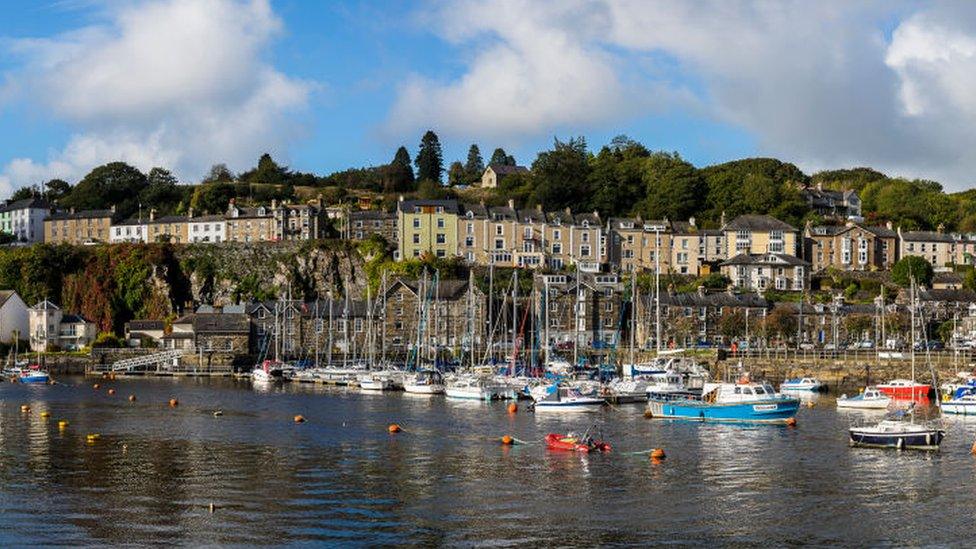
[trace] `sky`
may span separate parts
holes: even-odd
[[[415,154],[422,134],[432,128],[441,138],[446,163],[464,159],[470,143],[477,143],[486,159],[500,145],[525,165],[556,139],[584,136],[593,151],[623,133],[654,150],[675,151],[700,166],[751,156],[771,156],[797,164],[804,172],[869,165],[890,175],[938,180],[951,192],[971,188],[976,178],[976,2],[655,0],[453,0],[445,2],[256,0],[5,0],[0,6],[0,199],[19,188],[57,177],[73,183],[98,164],[121,159],[145,170],[167,166],[184,182],[197,182],[212,164],[223,162],[236,171],[248,170],[265,151],[292,169],[320,173],[388,162],[401,144]]]

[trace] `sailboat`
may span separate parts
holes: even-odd
[[[897,449],[938,450],[945,435],[944,427],[933,422],[915,422],[915,402],[911,401],[908,410],[898,410],[889,414],[878,423],[852,426],[849,430],[849,441],[851,446],[872,447]],[[915,384],[915,324],[917,303],[914,276],[911,280],[911,298],[910,302],[911,322],[910,332],[911,340],[911,354],[912,376],[911,383]],[[933,385],[936,385],[933,371]]]
[[[443,375],[437,370],[431,367],[420,367],[421,355],[425,347],[429,347],[430,343],[427,339],[426,334],[428,319],[431,313],[428,302],[436,290],[438,283],[438,274],[435,270],[433,282],[428,288],[427,283],[427,273],[425,269],[418,291],[418,322],[415,348],[412,354],[412,360],[408,360],[408,367],[414,371],[404,376],[403,385],[405,393],[420,394],[442,394],[445,390]]]
[[[284,379],[284,365],[279,359],[280,353],[279,349],[280,345],[279,316],[280,300],[275,302],[274,319],[274,326],[272,331],[274,350],[274,359],[264,359],[254,366],[251,372],[251,378],[254,383],[267,383]],[[267,355],[267,346],[265,346],[264,354]]]

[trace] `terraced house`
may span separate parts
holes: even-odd
[[[457,254],[458,246],[458,217],[461,210],[456,200],[405,200],[398,201],[398,246],[397,259],[417,257],[428,253],[438,257],[450,257]]]
[[[42,242],[44,238],[44,220],[51,212],[50,206],[45,200],[38,198],[28,198],[0,206],[0,231],[14,237],[18,242],[27,243]]]
[[[114,205],[111,209],[103,210],[92,210],[76,211],[72,209],[65,212],[56,212],[49,215],[44,221],[44,243],[83,245],[110,242],[112,220],[115,210]]]
[[[814,226],[808,223],[804,232],[804,258],[810,262],[814,273],[828,268],[833,268],[844,271],[869,271],[890,269],[897,259],[899,239],[897,233],[891,227],[869,226],[849,221],[846,225],[826,226]]]
[[[540,334],[544,341],[547,336],[549,344],[557,348],[606,348],[617,345],[622,321],[623,286],[616,274],[603,274],[581,273],[579,277],[563,274],[553,274],[541,275],[534,280],[541,299],[542,323]]]
[[[671,245],[671,223],[667,220],[645,220],[638,218],[611,218],[608,223],[608,258],[611,264],[617,267],[622,272],[631,272],[643,270],[653,270],[660,268],[662,272],[670,271],[672,258]]]
[[[723,226],[721,230],[724,235],[726,260],[744,254],[783,254],[796,256],[798,252],[798,230],[787,223],[766,215],[754,215],[750,214],[737,217]]]

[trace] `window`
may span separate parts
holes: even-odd
[[[413,234],[412,237],[412,242],[415,244],[420,244],[420,235],[418,234]]]
[[[412,223],[414,228],[420,228],[421,226],[421,222],[419,218],[413,218],[413,219]]]
[[[590,234],[587,232],[583,232],[581,237],[581,241],[587,244],[590,240]]]
[[[558,243],[553,243],[552,248],[552,253],[555,254],[562,254],[561,243],[556,242]]]
[[[558,240],[562,239],[561,238],[561,230],[557,229],[553,230],[553,239]]]
[[[470,247],[474,246],[474,238],[471,236],[469,236],[465,238],[465,245],[466,247]]]
[[[436,236],[436,243],[438,244],[442,244],[446,243],[446,235],[443,233],[437,233]]]
[[[437,228],[444,228],[445,226],[445,220],[442,218],[438,218],[437,221]]]
[[[505,248],[505,243],[504,239],[498,238],[496,238],[494,242],[494,248],[497,250],[501,250]]]
[[[580,248],[580,256],[583,257],[589,257],[590,255],[590,246],[588,245],[581,245]]]
[[[470,222],[467,225],[466,230],[467,234],[472,235],[474,234],[474,224]]]
[[[529,240],[527,239],[531,239],[533,235],[533,231],[531,227],[525,227],[523,231],[523,238]]]
[[[495,224],[495,231],[496,235],[503,235],[504,233],[503,225],[499,224]]]

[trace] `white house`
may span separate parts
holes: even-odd
[[[49,301],[45,300],[32,307],[29,311],[29,322],[30,348],[35,351],[43,351],[53,348],[69,350],[77,350],[90,345],[95,340],[96,328],[93,322],[88,321],[79,315],[69,314],[65,315],[60,308]]]
[[[45,200],[38,198],[28,198],[0,206],[0,231],[13,235],[18,241],[27,243],[42,242],[44,238],[44,229],[43,222],[50,212],[50,207]]]
[[[801,291],[809,287],[810,263],[789,254],[781,253],[767,253],[765,254],[740,254],[720,264],[721,272],[729,278],[735,287],[743,290],[763,292],[767,290],[790,291]]]
[[[12,290],[0,290],[0,342],[11,344],[16,339],[26,339],[29,333],[29,319],[28,308],[16,291]]]
[[[220,215],[207,215],[196,217],[192,217],[192,211],[188,223],[188,242],[195,243],[218,243],[226,241],[226,222],[224,216]]]
[[[142,220],[130,219],[116,224],[112,224],[110,231],[110,243],[141,242],[148,242],[148,224]]]

